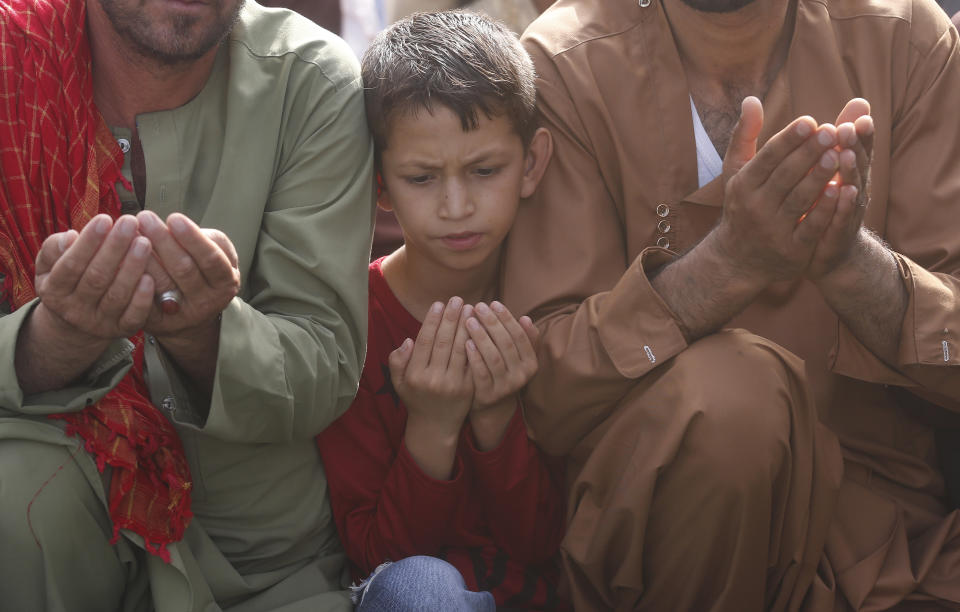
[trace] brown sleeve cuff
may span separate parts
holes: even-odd
[[[942,377],[935,374],[928,380],[923,370],[938,369],[942,366],[960,366],[960,281],[946,279],[941,275],[930,272],[902,255],[894,253],[904,286],[908,293],[908,306],[901,326],[897,369],[889,367],[862,345],[845,325],[838,323],[838,338],[833,352],[831,369],[834,373],[869,382],[909,387],[930,383]]]
[[[908,307],[901,331],[899,358],[899,366],[929,365],[933,366],[960,365],[960,279],[930,272],[902,255],[895,254],[909,297]]]
[[[653,272],[676,259],[676,255],[662,248],[649,247],[640,254],[605,299],[597,305],[598,334],[607,353],[619,373],[628,378],[638,378],[685,349],[687,344],[680,322],[652,286],[649,279]]]

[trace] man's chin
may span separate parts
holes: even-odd
[[[684,4],[698,11],[708,13],[729,13],[737,11],[754,2],[756,0],[682,0]]]
[[[169,66],[188,64],[204,56],[219,45],[232,29],[238,20],[243,0],[228,3],[232,5],[228,14],[221,13],[221,3],[212,4],[152,3],[142,10],[132,10],[129,0],[99,0],[114,29],[138,55],[152,63]]]
[[[174,66],[190,63],[202,57],[220,42],[215,40],[212,45],[208,43],[201,45],[194,44],[190,41],[164,39],[160,41],[130,40],[131,44],[142,57],[146,58],[159,65]]]

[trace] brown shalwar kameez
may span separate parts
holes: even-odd
[[[560,0],[526,31],[524,40],[537,65],[540,108],[555,140],[555,154],[536,196],[522,207],[507,246],[504,296],[514,312],[530,312],[541,322],[541,370],[529,388],[526,414],[534,436],[549,452],[570,455],[569,532],[562,549],[571,592],[579,609],[720,610],[798,609],[885,610],[905,600],[960,602],[960,516],[947,508],[934,435],[960,422],[960,56],[957,32],[932,0],[798,0],[789,56],[766,95],[763,141],[799,115],[831,123],[850,97],[868,98],[876,126],[871,198],[865,222],[896,251],[909,298],[896,369],[887,367],[857,342],[808,281],[774,285],[729,324],[753,333],[723,332],[687,346],[677,320],[652,289],[646,274],[698,242],[719,218],[723,198],[719,179],[699,189],[689,88],[659,0]],[[836,436],[816,424],[814,410]]]

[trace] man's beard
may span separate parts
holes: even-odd
[[[684,4],[698,11],[709,13],[725,13],[734,12],[752,3],[755,0],[682,0]]]
[[[154,23],[141,8],[145,0],[140,0],[140,6],[135,7],[127,5],[120,0],[98,0],[116,32],[141,56],[162,65],[173,66],[190,62],[203,56],[221,42],[229,33],[239,19],[244,0],[238,1],[234,9],[226,14],[219,14],[223,2],[218,1],[216,5],[218,15],[213,23],[205,27],[199,24],[200,18],[188,15],[178,15],[163,23]]]

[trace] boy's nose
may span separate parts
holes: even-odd
[[[462,182],[456,180],[452,180],[447,182],[444,194],[444,199],[441,206],[440,213],[442,217],[450,219],[456,219],[468,216],[473,213],[473,207],[468,190]]]

